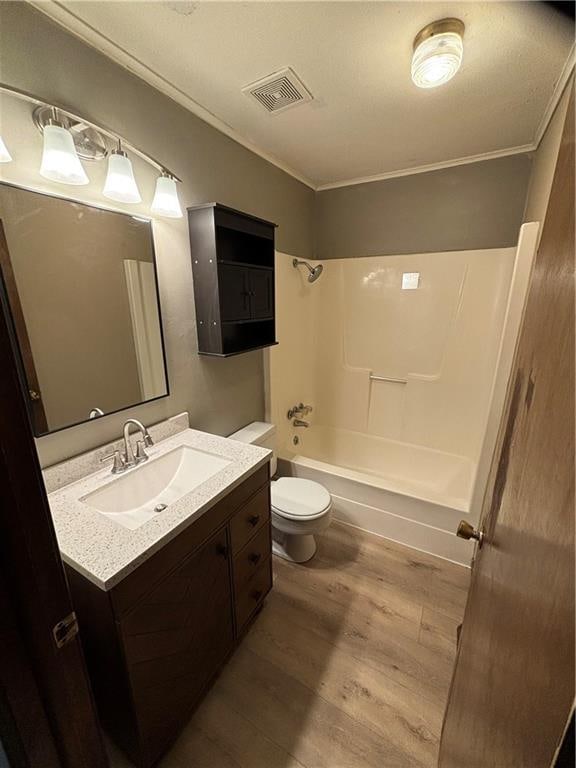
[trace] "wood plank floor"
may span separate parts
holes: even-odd
[[[318,554],[309,564],[299,566],[274,558],[275,586],[256,622],[175,745],[159,766],[168,768],[435,768],[439,736],[455,653],[456,628],[462,619],[469,578],[467,569],[335,522],[319,539]],[[126,768],[130,764],[112,749],[113,768]]]

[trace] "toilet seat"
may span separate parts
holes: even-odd
[[[320,483],[300,478],[282,477],[272,483],[271,492],[271,504],[273,512],[285,519],[306,521],[315,519],[323,516],[331,509],[332,501],[329,493]]]

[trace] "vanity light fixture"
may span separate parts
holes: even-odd
[[[461,20],[454,18],[446,18],[429,24],[419,31],[414,40],[411,73],[414,84],[421,88],[433,88],[448,82],[458,71],[461,65],[463,54],[463,37],[465,26]]]
[[[43,177],[56,182],[74,185],[87,185],[89,181],[77,153],[71,133],[66,129],[58,118],[56,109],[53,109],[53,115],[44,126],[43,130],[44,144],[40,173]]]
[[[152,210],[155,215],[181,219],[182,215],[176,184],[182,180],[161,162],[120,136],[113,130],[80,115],[63,105],[50,104],[31,93],[0,83],[0,94],[5,93],[33,105],[32,120],[42,134],[44,143],[40,174],[46,178],[63,184],[82,185],[88,184],[89,180],[81,161],[96,162],[108,158],[108,168],[103,194],[107,198],[123,203],[140,203],[142,200],[135,177],[131,161],[127,155],[125,148],[161,173],[157,181]],[[13,159],[0,137],[0,163],[9,162]]]
[[[1,136],[0,137],[0,163],[7,163],[12,161],[12,157],[5,144]]]
[[[151,207],[151,211],[158,215],[171,218],[181,218],[183,214],[179,201],[175,178],[164,170],[157,180],[154,198]]]
[[[134,176],[132,164],[126,152],[122,150],[121,143],[119,139],[117,149],[111,152],[108,159],[108,168],[107,175],[103,191],[103,195],[112,200],[125,203],[140,203],[142,199],[137,185]]]

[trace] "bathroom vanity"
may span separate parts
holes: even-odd
[[[269,454],[267,450],[187,429],[149,449],[150,460],[143,465],[140,486],[158,478],[168,457],[184,450],[226,462],[213,475],[140,525],[114,522],[115,512],[103,512],[96,507],[123,497],[131,485],[120,485],[140,471],[138,467],[118,478],[103,470],[57,490],[49,496],[94,692],[103,726],[139,767],[148,768],[167,750],[256,615],[272,585]],[[171,488],[169,483],[152,500],[154,504]],[[175,485],[182,483],[175,470]]]

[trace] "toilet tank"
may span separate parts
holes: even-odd
[[[275,473],[277,468],[277,460],[275,452],[276,446],[276,425],[264,422],[252,422],[243,428],[230,435],[229,438],[241,442],[257,445],[269,449],[273,451],[270,464],[270,471],[272,477]]]

